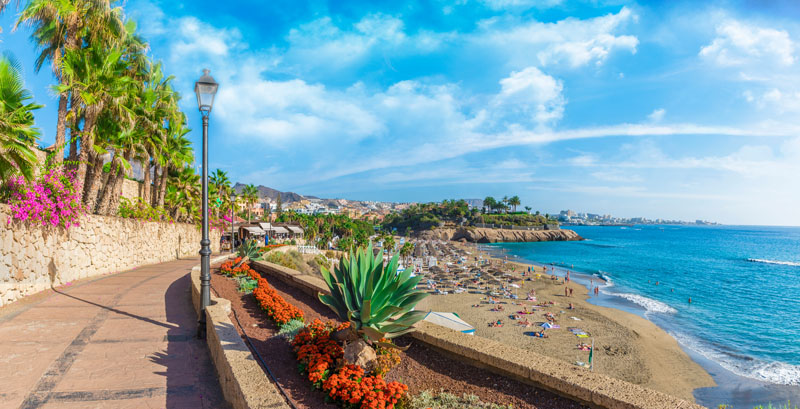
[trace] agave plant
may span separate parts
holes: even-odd
[[[426,311],[412,311],[416,304],[429,294],[415,289],[421,277],[410,277],[411,269],[406,269],[403,273],[397,274],[398,254],[394,255],[389,263],[385,266],[380,255],[374,256],[371,243],[366,250],[359,248],[354,254],[351,250],[348,257],[342,257],[331,274],[323,265],[321,273],[332,294],[319,294],[319,300],[333,310],[342,321],[351,323],[350,328],[358,334],[371,341],[376,342],[383,338],[390,339],[412,331],[414,325],[425,317]]]
[[[244,241],[237,250],[238,254],[241,259],[239,263],[234,266],[234,268],[238,267],[243,264],[250,260],[256,261],[261,260],[262,256],[257,240],[252,239]]]

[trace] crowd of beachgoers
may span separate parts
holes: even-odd
[[[569,269],[555,269],[551,266],[525,263],[505,257],[495,257],[479,245],[439,240],[414,240],[414,255],[408,259],[405,267],[424,277],[419,284],[433,295],[421,301],[417,308],[454,314],[474,328],[474,335],[495,340],[524,349],[564,360],[572,364],[691,400],[695,388],[715,385],[709,374],[688,357],[671,336],[646,319],[620,310],[592,305],[590,298],[602,296],[604,282],[600,278],[590,279],[585,285],[574,282]],[[593,345],[592,364],[588,359]]]

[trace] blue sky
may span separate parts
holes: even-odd
[[[124,9],[150,43],[152,58],[162,60],[184,97],[182,104],[194,129],[190,138],[199,141],[200,120],[191,87],[206,66],[221,85],[210,123],[210,165],[229,172],[233,180],[318,196],[369,200],[418,201],[519,194],[524,204],[548,213],[568,209],[633,217],[706,219],[733,224],[800,225],[800,68],[800,7],[790,2],[661,2],[525,0],[469,0],[416,2],[296,1],[185,1],[129,0]],[[44,145],[53,141],[57,101],[48,87],[54,82],[49,70],[33,73],[34,52],[25,29],[12,32],[13,10],[1,16],[0,48],[13,53],[25,66],[28,85],[44,108],[36,114]]]

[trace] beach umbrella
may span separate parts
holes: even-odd
[[[516,288],[520,288],[520,286],[516,284],[509,284],[510,287]]]

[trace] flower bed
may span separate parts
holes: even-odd
[[[228,261],[224,263],[220,266],[220,271],[224,274],[228,276],[234,276],[247,275],[252,277],[252,274],[257,274],[249,266],[247,263],[243,263],[241,266],[234,268],[234,266],[240,262],[242,258],[238,257],[232,261]]]
[[[273,249],[280,247],[286,246],[286,244],[270,244],[266,246],[262,246],[259,250],[261,253],[265,253]]]
[[[355,365],[345,365],[336,370],[335,364],[343,357],[343,349],[338,343],[330,339],[330,334],[334,331],[349,327],[349,322],[336,326],[334,322],[323,323],[319,320],[315,320],[296,335],[292,343],[293,348],[300,363],[301,371],[305,372],[314,386],[322,390],[334,401],[344,407],[366,409],[392,409],[397,402],[405,397],[408,387],[400,382],[385,382],[381,375],[367,375],[362,367]]]
[[[303,320],[303,313],[301,310],[287,302],[268,284],[267,280],[251,269],[247,265],[247,275],[257,281],[257,286],[253,293],[259,304],[268,316],[280,326],[282,326],[292,320]]]
[[[301,372],[305,374],[314,387],[325,392],[326,396],[339,406],[350,409],[393,409],[399,400],[404,399],[409,387],[401,382],[386,382],[381,375],[397,363],[400,355],[394,350],[378,348],[379,358],[373,373],[369,374],[358,365],[342,365],[344,350],[338,343],[330,338],[331,332],[349,327],[350,322],[339,324],[332,321],[326,323],[316,320],[299,330],[291,342]],[[245,263],[239,267],[232,268],[241,258],[221,264],[220,271],[230,277],[245,274],[259,283],[253,293],[258,303],[265,312],[278,326],[283,327],[293,320],[302,321],[304,316],[302,310],[287,302],[267,281]]]

